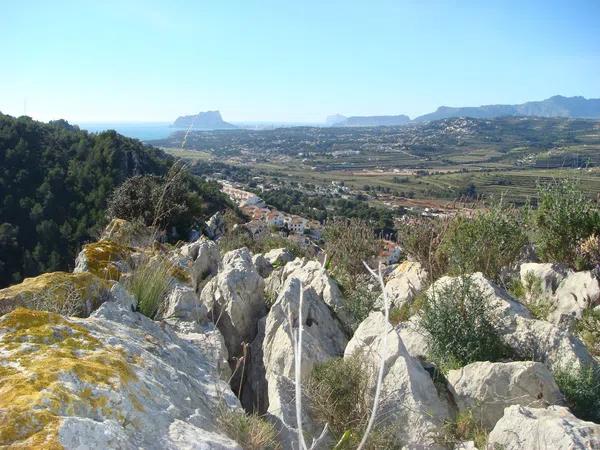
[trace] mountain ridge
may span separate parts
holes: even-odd
[[[201,112],[195,115],[179,116],[171,126],[179,128],[189,128],[197,130],[220,130],[235,129],[239,128],[230,123],[223,121],[220,111],[216,110],[212,111]]]

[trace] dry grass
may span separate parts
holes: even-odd
[[[277,434],[273,425],[257,415],[253,414],[248,415],[241,410],[233,410],[223,406],[218,409],[217,419],[221,428],[230,438],[234,440],[245,450],[281,450],[281,446],[277,439]]]

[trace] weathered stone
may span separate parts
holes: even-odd
[[[375,389],[377,373],[381,359],[381,352],[385,351],[385,362],[382,392],[382,403],[380,407],[380,423],[392,425],[398,439],[410,448],[442,448],[437,443],[437,433],[449,415],[446,405],[441,401],[431,378],[418,361],[410,356],[403,343],[397,330],[388,323],[381,312],[373,312],[359,326],[346,348],[344,357],[349,357],[358,353],[363,355],[371,367],[370,376],[372,389]],[[387,346],[383,347],[384,340],[387,335]]]
[[[240,400],[245,410],[253,412],[261,415],[266,414],[268,406],[267,389],[266,373],[263,360],[263,346],[265,335],[266,316],[258,321],[258,331],[256,336],[249,348],[249,354],[246,361],[245,370],[246,374],[242,390],[242,394]]]
[[[336,282],[328,275],[326,271],[319,262],[302,258],[297,258],[288,263],[281,269],[276,269],[267,282],[268,289],[276,293],[280,293],[283,285],[288,278],[293,277],[301,281],[303,285],[311,287],[314,291],[334,313],[343,325],[346,331],[350,331],[353,320],[349,312],[346,307],[344,299],[340,290]]]
[[[217,212],[206,221],[205,233],[207,237],[213,240],[216,240],[222,236],[225,232],[225,222],[223,218],[223,214],[221,212]]]
[[[447,376],[448,384],[459,411],[471,411],[475,419],[488,429],[492,429],[503,414],[504,408],[511,405],[522,405],[536,408],[563,403],[563,398],[549,370],[541,363],[529,361],[518,361],[505,363],[475,362],[457,370],[451,370]]]
[[[600,285],[597,278],[593,275],[592,271],[583,271],[568,274],[562,281],[556,290],[555,295],[555,308],[550,314],[548,318],[550,322],[570,328],[576,319],[581,319],[584,309],[597,305],[600,298]]]
[[[519,450],[523,449],[534,450],[560,450],[587,449],[591,450],[600,448],[600,425],[578,419],[565,407],[553,406],[543,409],[514,405],[506,408],[503,416],[498,422],[488,437],[488,448],[501,448],[505,450]]]
[[[87,316],[105,301],[110,299],[109,290],[113,282],[101,279],[88,272],[77,273],[57,272],[52,272],[25,279],[19,284],[0,290],[0,316],[20,306],[35,309],[54,311],[66,315]]]
[[[271,250],[264,255],[266,260],[275,268],[283,266],[295,258],[293,254],[289,250],[285,248],[279,248]]]
[[[125,448],[170,449],[211,448],[239,449],[238,445],[220,431],[214,413],[220,407],[241,408],[226,382],[219,378],[203,349],[180,338],[170,328],[123,308],[116,302],[105,302],[90,318],[67,320],[56,314],[20,308],[0,318],[0,420],[2,427],[0,434],[0,446],[24,448]],[[213,441],[221,446],[212,447]]]
[[[118,280],[121,274],[129,272],[132,268],[129,262],[129,258],[134,249],[109,240],[102,240],[92,243],[86,244],[76,258],[74,273],[89,272],[103,279]]]
[[[525,263],[520,265],[520,279],[523,286],[527,286],[532,281],[539,280],[541,284],[540,286],[541,290],[540,294],[547,297],[553,296],[561,281],[567,276],[569,272],[568,268],[559,264],[551,263]]]
[[[197,249],[198,250],[196,258],[195,258],[191,269],[192,279],[192,285],[198,294],[209,280],[217,274],[221,263],[221,256],[217,244],[211,241],[205,241],[200,242],[200,243]]]
[[[427,273],[418,262],[404,261],[391,274],[385,286],[386,292],[390,303],[390,307],[400,307],[406,303],[411,302],[414,298],[425,286],[427,278]],[[376,304],[380,309],[383,308],[383,297],[381,294]]]
[[[128,292],[120,282],[116,282],[110,289],[110,293],[113,301],[117,302],[120,306],[127,310],[131,311],[135,311],[137,305],[137,301],[135,297]]]
[[[396,328],[408,353],[414,358],[417,358],[423,360],[427,358],[427,344],[425,336],[418,323],[418,316],[413,316],[406,322],[402,322],[397,325]]]
[[[263,254],[257,254],[253,256],[252,261],[261,277],[266,278],[270,275],[273,270],[273,267],[269,261],[265,257]]]
[[[230,357],[239,356],[242,352],[242,341],[248,344],[256,337],[258,320],[267,313],[264,302],[264,281],[253,266],[251,254],[247,248],[242,248],[226,253],[223,258],[223,269],[205,285],[200,296],[201,301],[208,309],[209,319],[215,323],[223,335]]]
[[[167,296],[165,302],[165,306],[159,312],[157,320],[163,320],[172,318],[187,321],[191,321],[202,322],[206,320],[208,312],[206,305],[201,303],[194,289],[188,286],[181,284],[175,284]]]

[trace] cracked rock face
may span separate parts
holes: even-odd
[[[501,419],[504,409],[511,405],[522,405],[535,408],[558,404],[563,404],[563,398],[549,370],[542,363],[529,361],[520,361],[505,363],[475,362],[457,370],[451,370],[447,376],[449,388],[460,411],[471,411],[475,419],[479,421],[488,429],[492,429],[497,421]]]
[[[210,448],[235,449],[241,448],[218,429],[213,412],[223,403],[237,409],[239,403],[225,382],[220,379],[211,356],[203,347],[181,338],[167,324],[160,324],[111,301],[105,303],[87,319],[66,319],[54,313],[18,309],[0,318],[0,370],[3,380],[0,390],[0,418],[3,425],[0,431],[0,445],[46,448],[91,448],[206,449]]]
[[[552,449],[557,450],[586,449],[590,450],[600,448],[600,425],[578,419],[565,407],[551,406],[545,409],[514,405],[504,409],[504,415],[498,422],[488,437],[488,448],[501,448],[505,450],[519,450],[523,449],[540,450]]]

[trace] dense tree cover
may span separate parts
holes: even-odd
[[[92,237],[106,220],[105,209],[112,191],[129,177],[144,174],[165,174],[174,160],[161,151],[133,139],[126,138],[112,131],[95,134],[88,133],[61,120],[45,124],[26,117],[17,118],[0,114],[0,287],[20,281],[23,277],[36,275],[41,272],[70,268],[81,244]]]

